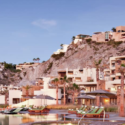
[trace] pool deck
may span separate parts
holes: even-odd
[[[118,113],[105,112],[107,113],[105,114],[109,114],[109,118],[105,118],[106,122],[107,120],[110,121],[108,120],[113,121],[124,121],[125,123],[125,117],[120,117],[119,118]],[[77,117],[76,114],[69,114],[65,116],[65,118],[76,119],[81,119],[81,117]],[[84,118],[82,119],[89,120],[103,120],[103,118]]]

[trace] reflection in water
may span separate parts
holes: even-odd
[[[62,115],[53,114],[41,115],[43,114],[39,115],[35,115],[23,114],[10,115],[0,114],[0,125],[18,125],[22,123],[34,122],[43,121],[55,121],[60,120],[58,121],[63,120]]]

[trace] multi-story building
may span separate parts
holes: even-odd
[[[110,91],[111,92],[116,93],[118,96],[119,95],[118,93],[120,93],[121,83],[121,74],[118,70],[118,69],[120,66],[120,65],[119,61],[116,60],[121,60],[121,63],[124,64],[125,64],[125,56],[118,56],[116,57],[110,57],[110,65],[109,69],[105,69],[104,71],[104,75],[106,82],[105,81],[106,87],[106,89]],[[118,98],[120,97],[116,96],[118,97],[116,98],[111,99],[110,102],[118,105],[119,104],[119,100]]]
[[[121,75],[118,71],[118,69],[120,65],[117,60],[121,60],[121,64],[122,62],[124,65],[125,61],[125,56],[119,56],[115,57],[110,57],[110,65],[109,69],[106,70],[108,71],[104,70],[105,78],[106,80],[107,78],[106,82],[107,80],[107,88],[109,83],[109,88],[106,89],[111,89],[113,91],[118,91],[116,90],[120,88],[121,80]]]
[[[113,32],[113,36],[112,39],[114,39],[116,41],[125,41],[125,26],[117,26],[116,28],[116,32]]]
[[[92,41],[100,42],[104,42],[112,40],[117,41],[125,41],[125,26],[118,26],[117,25],[116,30],[115,32],[108,31],[104,32],[95,32],[92,36]]]
[[[67,77],[71,83],[75,83],[82,87],[85,87],[86,88],[86,92],[92,91],[96,89],[97,84],[96,77],[96,68],[88,68],[78,69],[80,68],[76,69],[71,69],[65,68],[67,69],[59,69],[58,72],[59,77],[62,77],[67,76]],[[103,80],[103,75],[100,71],[100,80]]]
[[[30,63],[24,63],[17,65],[16,66],[16,70],[20,70],[32,67],[37,67],[35,66],[39,65],[39,63],[35,63],[34,62]]]
[[[92,41],[100,42],[104,42],[109,41],[112,39],[112,34],[114,34],[110,31],[105,31],[107,32],[95,32],[92,36]]]
[[[75,84],[79,85],[80,88],[83,88],[85,93],[88,92],[93,91],[97,89],[96,73],[96,68],[92,68],[88,67],[89,68],[78,69],[80,68],[76,69],[67,69],[69,68],[63,69],[59,69],[58,72],[59,77],[62,77],[67,76],[68,80],[69,78],[70,84],[77,83]],[[104,78],[103,73],[99,71],[100,87],[100,89],[104,89],[105,91],[105,81],[103,80]],[[95,104],[96,100],[95,102],[95,99],[81,99],[80,103],[81,102],[83,104],[93,104],[91,105]],[[72,98],[72,96],[69,97]]]

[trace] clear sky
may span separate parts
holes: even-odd
[[[0,0],[0,62],[5,61],[9,63],[14,63],[16,64],[26,62],[32,62],[32,59],[38,57],[41,59],[40,62],[45,61],[49,59],[53,52],[60,48],[60,44],[67,44],[71,43],[71,37],[80,34],[87,34],[92,35],[93,32],[102,31],[110,31],[112,27],[115,27],[121,25],[125,25],[125,0]]]

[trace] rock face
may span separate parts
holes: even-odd
[[[87,66],[88,65],[93,66],[94,63],[92,63],[96,60],[102,59],[102,64],[100,65],[105,65],[107,68],[109,65],[109,58],[114,56],[118,56],[125,55],[125,45],[124,43],[118,44],[96,43],[87,43],[87,42],[83,40],[83,41],[76,44],[70,44],[67,51],[64,55],[65,56],[60,56],[60,59],[53,58],[52,55],[49,60],[43,63],[41,63],[36,67],[26,69],[22,70],[21,74],[20,74],[22,79],[19,84],[20,85],[31,84],[35,84],[35,82],[36,78],[37,78],[50,75],[51,76],[57,76],[57,70],[60,69],[70,68],[71,69],[78,68],[82,68]]]
[[[0,84],[7,85],[14,84],[12,85],[17,85],[22,79],[20,75],[20,72],[16,72],[16,73],[9,70],[9,69],[5,69],[2,71],[0,71]]]

